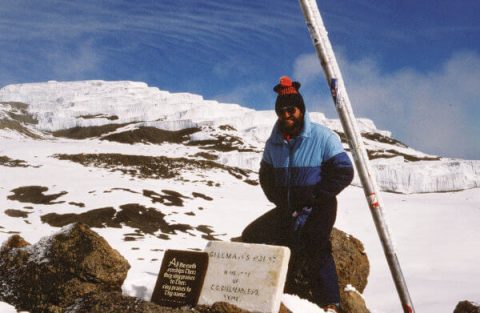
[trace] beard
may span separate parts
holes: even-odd
[[[301,131],[303,127],[304,123],[304,119],[303,115],[298,118],[294,117],[296,116],[290,115],[287,119],[279,118],[279,130],[283,133],[294,136],[298,135]]]

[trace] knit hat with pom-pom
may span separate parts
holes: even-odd
[[[305,114],[305,106],[303,98],[299,92],[299,89],[301,85],[300,82],[292,81],[290,77],[286,76],[281,76],[279,83],[273,89],[278,95],[275,104],[275,110],[278,116],[280,115],[284,109],[291,107],[298,107],[301,112]]]

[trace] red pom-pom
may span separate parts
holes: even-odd
[[[281,78],[280,76],[280,85],[283,87],[291,87],[292,85],[292,81],[290,77],[286,76],[282,76]]]

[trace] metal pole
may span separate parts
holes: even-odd
[[[388,228],[384,220],[382,203],[375,178],[369,164],[369,160],[352,110],[351,105],[344,83],[343,79],[317,5],[315,0],[299,0],[313,44],[315,48],[325,75],[328,84],[347,139],[352,152],[358,174],[362,183],[364,191],[378,234],[380,238],[387,261],[403,308],[404,313],[411,313],[415,312],[413,306],[401,268],[392,243]]]

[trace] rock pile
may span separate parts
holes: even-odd
[[[65,227],[59,232],[32,245],[16,234],[9,238],[0,249],[0,300],[12,304],[18,309],[32,312],[53,313],[114,313],[118,312],[145,313],[249,313],[232,305],[220,302],[211,306],[200,306],[193,308],[166,308],[147,301],[121,294],[121,287],[129,269],[129,263],[101,237],[83,224],[77,223]],[[369,269],[367,257],[364,253],[362,244],[356,239],[335,229],[332,240],[335,260],[336,260],[342,293],[342,304],[347,313],[352,312],[359,313],[368,312],[360,293],[365,288]],[[282,306],[280,312],[289,313],[288,309]],[[301,293],[308,295],[308,287],[299,284],[307,289]]]

